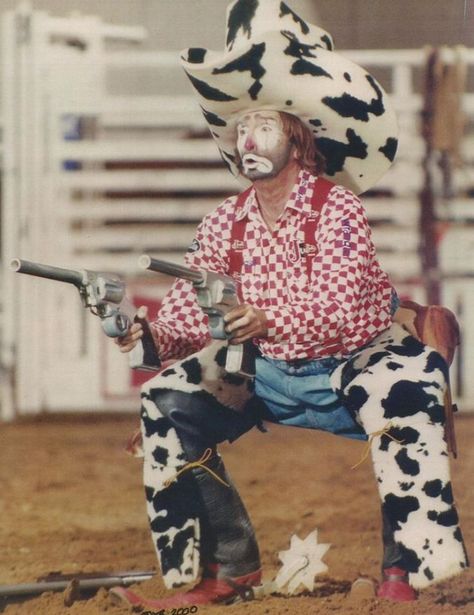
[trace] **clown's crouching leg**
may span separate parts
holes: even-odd
[[[451,488],[449,460],[444,433],[444,395],[447,385],[447,365],[438,353],[412,337],[398,325],[394,325],[337,369],[333,376],[333,386],[341,391],[345,404],[363,426],[367,434],[372,434],[371,452],[382,505],[384,524],[384,569],[394,565],[408,572],[410,585],[418,589],[456,574],[463,570],[468,564]]]
[[[239,577],[260,567],[258,549],[253,529],[244,506],[228,475],[216,450],[216,444],[227,439],[232,441],[257,424],[249,404],[253,396],[253,381],[226,373],[223,368],[225,364],[225,348],[223,343],[215,342],[205,349],[170,367],[146,383],[142,390],[142,427],[144,458],[144,478],[148,512],[153,541],[158,555],[165,585],[170,588],[194,581],[198,575],[200,562],[203,566],[218,565],[218,576]]]

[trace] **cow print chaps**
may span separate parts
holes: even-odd
[[[447,385],[447,365],[437,352],[419,342],[398,325],[394,325],[339,366],[331,376],[331,382],[347,408],[369,436],[373,464],[383,511],[394,532],[394,538],[409,571],[409,583],[416,588],[422,588],[458,573],[468,565],[451,487],[448,452],[444,434],[444,397]],[[227,377],[221,355],[226,342],[213,342],[210,346],[160,373],[143,385],[141,422],[144,454],[144,480],[151,531],[166,586],[171,588],[196,580],[199,570],[200,530],[198,509],[192,504],[196,498],[191,481],[187,481],[185,473],[175,478],[188,461],[175,429],[153,400],[159,391],[178,391],[192,396],[205,394],[211,403],[238,411],[251,399],[253,392],[247,380]]]

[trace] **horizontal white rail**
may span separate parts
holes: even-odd
[[[66,158],[84,161],[174,161],[221,161],[214,140],[208,139],[195,139],[191,140],[179,139],[172,140],[160,137],[155,140],[139,139],[127,139],[87,141],[61,141],[55,149],[55,156],[62,160]]]
[[[173,127],[179,126],[190,127],[205,127],[205,122],[198,105],[193,97],[181,95],[182,96],[137,96],[133,97],[119,96],[105,98],[98,112],[101,118],[101,124],[106,128],[130,126]]]
[[[338,50],[339,53],[346,56],[356,63],[367,64],[372,66],[395,67],[398,65],[405,65],[413,67],[424,65],[428,56],[427,51],[423,49],[401,49],[393,50],[379,49],[375,50]],[[449,63],[458,61],[461,57],[466,63],[474,64],[474,49],[459,46],[457,53],[453,47],[442,47],[439,51],[441,60]]]
[[[436,212],[438,217],[445,220],[450,220],[463,222],[470,221],[474,221],[474,198],[464,198],[456,197],[456,198],[443,201],[440,201],[437,207]]]
[[[117,95],[106,95],[99,100],[85,103],[82,99],[70,100],[66,103],[56,102],[52,110],[52,116],[73,115],[94,115],[99,119],[101,127],[108,129],[119,129],[139,127],[164,128],[168,129],[178,127],[190,129],[191,128],[207,127],[196,99],[189,95],[161,95],[137,95],[133,96]],[[146,134],[142,134],[143,140],[151,137]]]
[[[61,218],[73,221],[88,220],[86,221],[119,220],[173,221],[200,221],[203,216],[219,205],[222,199],[209,197],[203,198],[193,197],[195,198],[171,199],[121,199],[74,201],[68,201],[64,209],[58,201],[59,213]]]
[[[392,167],[387,174],[380,179],[373,189],[386,190],[391,191],[391,193],[400,198],[405,197],[412,199],[414,194],[418,194],[422,187],[424,179],[423,175],[423,171],[418,165],[414,165],[407,161],[400,161]]]
[[[402,257],[398,252],[386,252],[380,251],[377,256],[380,263],[383,269],[388,272],[390,276],[394,281],[399,280],[405,281],[411,279],[415,279],[421,282],[421,276],[422,274],[419,256],[417,252],[404,252]]]
[[[416,227],[409,228],[405,227],[398,228],[392,224],[385,226],[375,226],[372,230],[372,236],[375,244],[378,250],[391,250],[400,254],[409,251],[416,251],[419,244],[419,235]]]
[[[179,60],[181,51],[146,51],[142,50],[132,51],[113,51],[105,55],[104,60],[105,65],[109,67],[144,67],[151,66],[154,68],[181,68]]]
[[[159,250],[187,249],[195,234],[196,226],[183,224],[177,225],[163,225],[148,224],[144,227],[136,229],[129,225],[124,226],[118,225],[108,228],[88,228],[86,232],[72,232],[71,237],[75,250],[89,252],[96,250],[107,251],[116,251],[122,249],[130,250],[144,248]]]
[[[107,95],[100,104],[99,112],[105,112],[111,114],[115,112],[120,113],[125,111],[129,108],[135,112],[140,111],[148,111],[153,110],[158,114],[167,110],[176,111],[185,111],[193,113],[197,112],[201,115],[196,99],[190,95],[179,95],[162,94],[158,95],[141,95],[129,96],[121,95],[113,96]],[[56,107],[58,112],[67,111],[67,108]]]
[[[362,201],[370,220],[374,221],[390,221],[399,224],[404,224],[410,226],[416,226],[419,215],[419,201],[414,197],[401,199],[394,197],[381,198],[375,197],[371,198],[362,196]]]
[[[146,171],[78,171],[60,174],[59,183],[61,187],[71,189],[80,189],[86,191],[138,191],[142,192],[153,191],[172,191],[180,192],[190,190],[201,191],[236,191],[239,187],[236,180],[226,169],[212,169],[202,170],[188,169],[184,170],[180,169]]]
[[[452,224],[445,232],[439,246],[439,251],[441,260],[444,264],[444,268],[453,271],[471,271],[474,275],[474,224],[467,225],[463,224]]]
[[[66,17],[58,17],[48,15],[47,27],[50,35],[65,36],[69,37],[76,36],[83,36],[89,38],[91,34],[91,25],[104,39],[126,41],[139,43],[144,41],[147,37],[147,30],[142,26],[123,26],[111,24],[103,24],[98,18],[85,16],[74,19]]]

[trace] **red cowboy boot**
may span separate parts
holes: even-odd
[[[377,596],[389,600],[398,602],[413,601],[417,599],[416,591],[408,584],[408,573],[402,569],[397,567],[383,569],[383,583],[378,587]]]
[[[261,584],[261,570],[238,577],[228,578],[217,578],[219,565],[213,564],[206,567],[201,580],[194,588],[188,591],[179,593],[167,598],[152,600],[144,598],[123,587],[115,587],[110,589],[110,593],[132,606],[154,609],[155,610],[177,608],[185,606],[219,603],[231,603],[239,599],[245,600],[251,598],[251,588]]]

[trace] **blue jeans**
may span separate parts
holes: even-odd
[[[289,362],[259,356],[256,361],[255,393],[265,404],[267,412],[263,419],[281,424],[321,430],[355,439],[366,440],[367,436],[362,428],[344,406],[330,384],[330,375],[342,361],[333,357],[303,362]]]
[[[363,429],[343,405],[330,384],[330,375],[343,360],[331,357],[310,361],[299,361],[289,362],[259,356],[256,361],[256,371],[255,392],[265,404],[268,413],[264,416],[266,420],[286,425],[323,430],[350,438],[364,440],[368,438]],[[391,301],[391,314],[395,313],[400,304],[397,293],[393,289]]]

